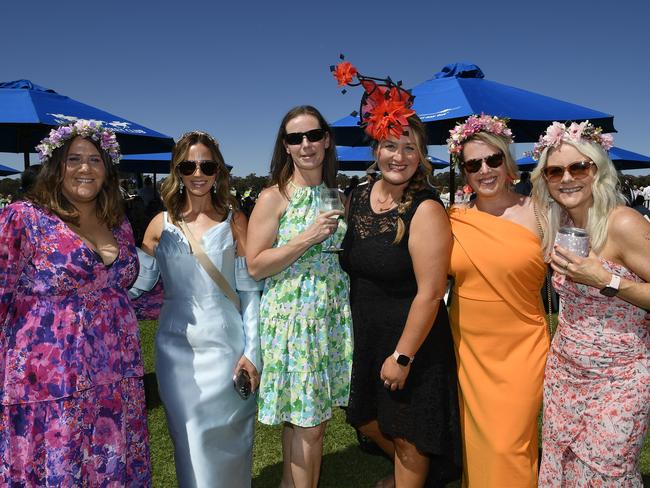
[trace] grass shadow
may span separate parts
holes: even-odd
[[[344,488],[349,487],[372,488],[378,480],[386,476],[392,472],[392,463],[380,456],[374,456],[364,453],[356,446],[351,446],[345,449],[327,454],[323,456],[319,488]],[[263,468],[253,480],[252,488],[274,488],[279,485],[282,474],[282,462],[277,462]]]
[[[362,451],[358,446],[354,445],[338,451],[329,453],[323,456],[319,488],[372,488],[381,479],[393,473],[393,465],[386,457],[368,454]],[[252,488],[274,488],[279,485],[282,474],[282,462],[277,462],[263,468],[253,480]],[[448,488],[453,488],[461,486],[458,480],[445,485],[427,484],[430,488],[446,486]]]

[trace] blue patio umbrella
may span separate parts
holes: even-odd
[[[8,176],[17,174],[21,173],[21,171],[4,165],[0,164],[0,176]]]
[[[617,170],[626,170],[650,168],[650,157],[617,147],[613,147],[608,151],[609,155]],[[531,156],[525,156],[516,161],[520,170],[528,171],[532,171],[535,167],[537,163]]]
[[[339,170],[344,171],[364,171],[374,162],[374,158],[371,147],[365,146],[358,146],[354,147],[348,146],[337,146],[336,148],[339,165]],[[440,169],[449,166],[449,163],[438,158],[428,156],[429,159],[434,169]]]
[[[141,173],[167,174],[170,172],[171,158],[171,152],[165,153],[135,154],[124,155],[119,164],[119,170],[122,172]],[[226,163],[226,168],[230,171],[233,166]]]
[[[28,80],[19,80],[8,82],[0,82],[0,152],[24,153],[25,167],[29,166],[29,153],[35,151],[35,146],[46,136],[52,127],[71,122],[79,118],[101,121],[105,126],[115,131],[123,153],[141,153],[169,151],[173,146],[174,140],[166,135],[73,99],[35,84]]]
[[[515,136],[515,142],[535,142],[551,121],[579,121],[588,120],[603,128],[604,132],[615,132],[612,115],[567,102],[485,79],[480,67],[472,64],[456,63],[447,65],[430,79],[412,88],[412,93],[415,97],[413,108],[426,126],[428,135],[428,143],[434,145],[445,144],[451,128],[470,115],[483,113],[511,119],[509,124]],[[359,117],[349,116],[332,123],[337,143],[347,146],[367,145],[369,143],[363,131],[358,125]]]
[[[171,155],[170,151],[165,153],[131,154],[123,155],[118,167],[121,172],[134,173],[145,173],[168,174],[170,170],[171,159]]]

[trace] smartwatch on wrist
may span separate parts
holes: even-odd
[[[621,280],[620,276],[617,275],[613,273],[611,279],[608,285],[599,290],[601,294],[607,297],[612,297],[616,296],[619,291],[620,284]]]
[[[403,366],[407,366],[411,364],[413,362],[414,358],[400,353],[397,351],[395,351],[392,356],[399,365]]]

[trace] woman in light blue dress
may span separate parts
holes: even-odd
[[[231,211],[227,170],[217,144],[207,133],[193,132],[182,136],[173,150],[171,176],[163,184],[161,194],[168,210],[155,217],[144,235],[143,250],[156,259],[143,259],[141,276],[154,277],[147,288],[155,281],[157,263],[164,286],[164,297],[156,340],[156,371],[160,395],[165,408],[169,430],[174,444],[177,479],[180,487],[249,487],[251,483],[252,449],[256,403],[255,395],[243,400],[233,387],[233,377],[243,368],[249,373],[253,391],[257,388],[261,369],[257,328],[261,285],[248,276],[244,255],[247,222],[243,213]],[[198,261],[180,223],[185,222],[189,231],[241,299],[241,313]]]

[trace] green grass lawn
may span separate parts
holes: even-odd
[[[373,487],[377,480],[392,472],[392,464],[382,457],[366,454],[358,448],[355,431],[346,424],[341,410],[337,409],[326,431],[320,488],[356,488]],[[154,488],[173,488],[176,484],[173,457],[173,448],[167,430],[164,410],[157,398],[154,373],[154,338],[156,322],[152,321],[141,322],[141,339],[145,365],[148,408],[148,422],[151,438],[150,442],[153,467]],[[254,488],[277,488],[281,477],[282,462],[280,426],[270,427],[257,423],[254,449],[253,484]],[[650,487],[650,440],[646,437],[646,442],[641,458],[641,471],[644,476],[645,486]]]

